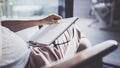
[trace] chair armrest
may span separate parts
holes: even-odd
[[[97,45],[93,46],[82,51],[77,53],[75,56],[70,59],[66,60],[62,60],[55,63],[50,66],[46,66],[42,68],[69,68],[73,67],[77,65],[81,66],[87,64],[85,63],[89,63],[92,59],[92,61],[96,61],[97,59],[101,58],[111,52],[116,49],[118,44],[117,41],[111,40],[107,40],[109,41],[106,41]]]

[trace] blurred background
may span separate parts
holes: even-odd
[[[88,39],[90,40],[93,45],[95,45],[104,41],[111,39],[116,40],[119,42],[120,42],[120,7],[120,0],[3,0],[2,9],[0,9],[0,14],[2,17],[0,18],[4,20],[19,19],[38,19],[43,18],[53,13],[59,14],[60,15],[64,18],[72,17],[75,16],[79,17],[79,21],[76,22],[76,24],[81,30],[82,31],[86,34]],[[120,51],[120,47],[118,44],[118,49],[103,58],[103,65],[105,65],[104,68],[120,68]],[[34,33],[36,29],[32,28],[31,30],[27,30],[27,31],[21,33],[21,32],[17,34],[24,34],[24,36],[28,35],[29,34]],[[2,0],[0,0],[1,3]]]

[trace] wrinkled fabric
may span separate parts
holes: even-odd
[[[31,51],[28,49],[28,44],[25,42],[27,41],[25,41],[20,37],[11,31],[7,28],[2,26],[2,46],[3,44],[2,49],[2,56],[0,60],[0,68],[24,68],[25,67],[29,57]]]
[[[78,48],[80,43],[80,39],[81,37],[79,29],[76,28],[76,26],[72,25],[69,29],[64,32],[61,36],[56,39],[54,43],[49,46],[44,46],[36,47],[32,48],[32,51],[29,58],[28,65],[27,63],[26,68],[39,68],[45,65],[49,65],[48,66],[52,64],[52,63],[61,59],[68,59],[75,55],[76,52]]]

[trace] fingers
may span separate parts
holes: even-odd
[[[59,20],[63,18],[62,17],[56,14],[53,14],[49,16],[48,15],[49,21],[48,25],[49,24],[55,24],[59,23]]]
[[[56,24],[59,23],[60,19],[62,19],[62,17],[56,14],[51,14],[53,15],[50,15],[42,20],[44,24],[50,24],[48,25],[52,24]]]
[[[62,17],[56,14],[52,14],[51,16],[53,17],[53,20],[58,20],[62,19]]]
[[[59,20],[52,20],[51,24],[56,24],[60,23]]]

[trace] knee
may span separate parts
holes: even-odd
[[[90,40],[89,40],[86,38],[81,38],[79,46],[77,50],[77,52],[81,51],[89,47],[91,47],[91,43]]]

